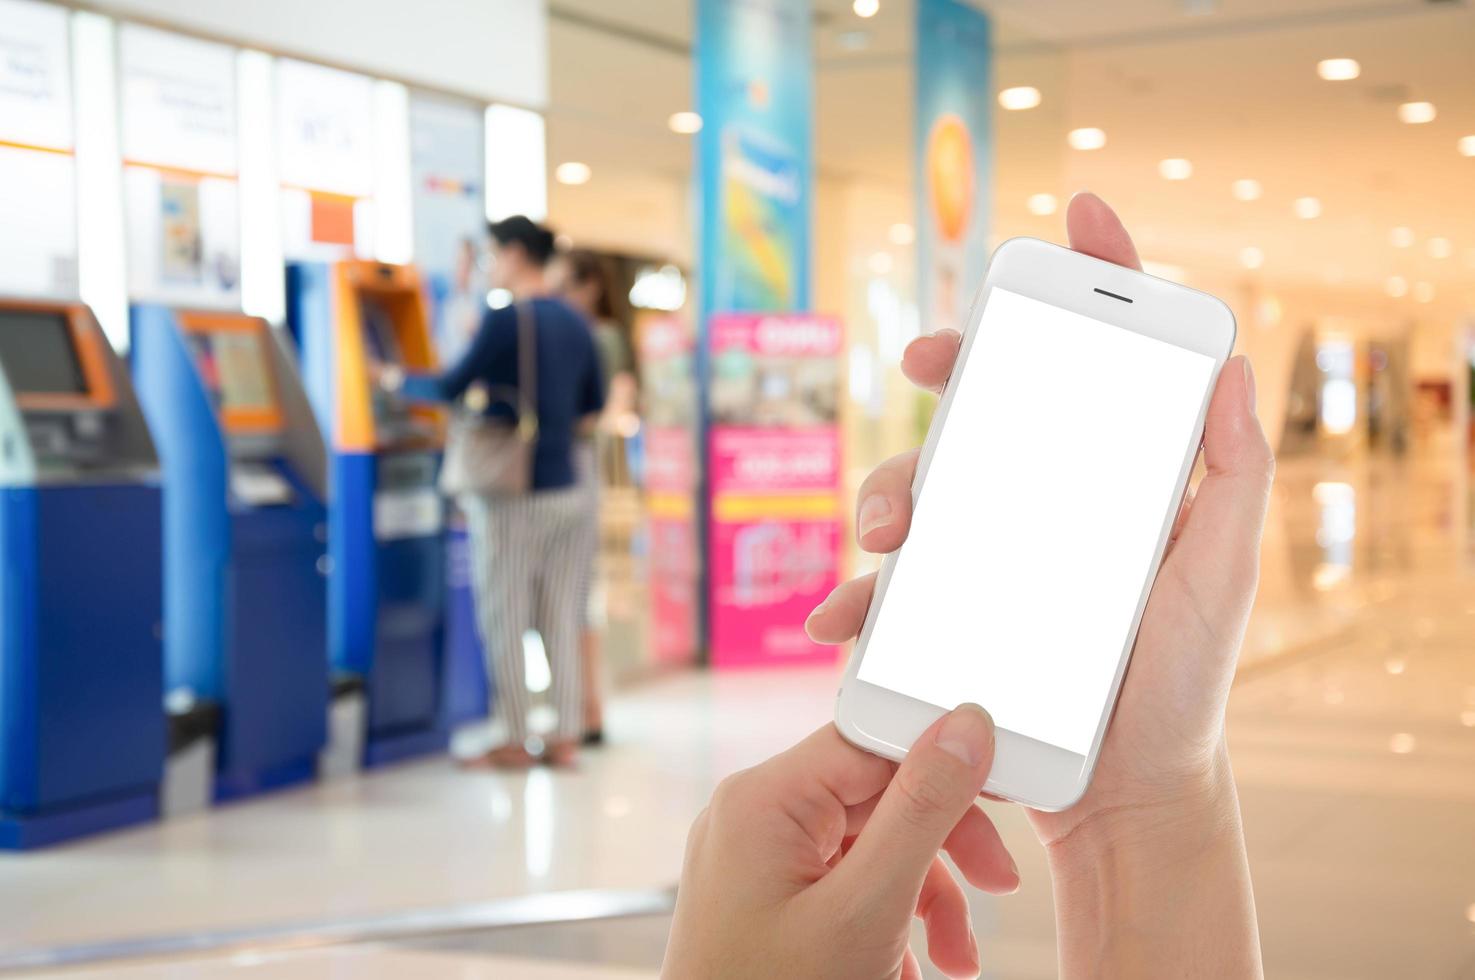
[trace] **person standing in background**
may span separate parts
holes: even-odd
[[[475,387],[485,392],[516,387],[526,379],[519,378],[519,308],[531,315],[536,339],[536,400],[538,429],[533,451],[532,491],[517,496],[465,494],[459,500],[468,520],[478,621],[489,662],[488,674],[496,678],[496,712],[506,725],[507,741],[471,764],[522,769],[538,759],[531,751],[523,637],[528,630],[538,630],[548,657],[557,722],[541,756],[554,765],[573,765],[583,733],[584,710],[579,635],[585,617],[579,606],[584,587],[590,500],[576,479],[572,455],[577,437],[592,431],[605,400],[603,378],[589,323],[563,301],[547,296],[545,269],[554,251],[554,234],[522,215],[491,223],[491,286],[510,291],[516,305],[487,311],[463,358],[441,376],[407,377],[392,368],[379,370],[380,385],[409,399],[454,402]],[[515,418],[515,407],[481,398],[486,416]]]
[[[549,269],[549,286],[591,322],[604,377],[608,380],[608,396],[599,426],[590,439],[580,440],[575,449],[575,470],[589,500],[589,525],[586,529],[588,549],[584,583],[585,624],[581,640],[584,689],[584,745],[598,745],[603,743],[603,659],[602,640],[603,616],[598,587],[599,507],[602,466],[614,434],[618,433],[621,420],[634,412],[636,390],[633,356],[620,326],[615,321],[608,274],[599,256],[585,250],[575,250],[556,256]]]

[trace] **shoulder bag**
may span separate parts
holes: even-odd
[[[471,386],[455,406],[438,485],[443,494],[453,497],[468,493],[491,496],[516,496],[532,491],[533,454],[538,432],[536,328],[535,313],[531,303],[516,304],[519,367],[517,386],[489,386],[479,383]],[[499,403],[516,408],[516,421],[486,416],[486,408]]]

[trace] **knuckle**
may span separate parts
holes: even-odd
[[[896,784],[904,804],[901,811],[904,818],[919,823],[931,823],[935,817],[949,810],[954,794],[944,773],[936,766],[924,765],[912,767],[904,767],[898,772]]]

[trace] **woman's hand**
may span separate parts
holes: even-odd
[[[1010,893],[1018,887],[1018,873],[993,824],[975,803],[993,759],[994,730],[991,718],[975,705],[962,705],[924,732],[900,767],[847,744],[829,724],[783,755],[724,780],[690,833],[663,975],[670,978],[921,978],[919,964],[907,945],[911,917],[925,922],[930,960],[949,976],[976,976],[980,963],[966,896],[938,854],[945,849],[969,883],[987,892]]]
[[[1225,365],[1212,398],[1203,443],[1204,478],[1184,505],[1143,617],[1128,675],[1089,790],[1075,806],[1061,813],[1031,813],[1037,836],[1049,848],[1056,889],[1064,974],[1109,975],[1111,965],[1098,945],[1124,942],[1133,929],[1168,934],[1157,953],[1172,971],[1172,943],[1223,942],[1181,927],[1180,917],[1201,912],[1244,927],[1232,947],[1244,955],[1244,969],[1223,961],[1217,975],[1246,975],[1258,969],[1258,950],[1236,798],[1224,738],[1225,705],[1257,584],[1259,547],[1273,471],[1273,458],[1254,412],[1254,381],[1248,361],[1236,356]],[[862,485],[857,522],[861,547],[878,554],[899,548],[909,531],[916,450],[884,462]],[[1066,217],[1072,248],[1118,264],[1140,269],[1135,248],[1116,215],[1094,194],[1073,198]],[[843,642],[857,635],[872,596],[874,575],[841,585],[808,621],[809,634],[821,642]],[[916,384],[938,391],[950,376],[959,348],[960,336],[950,331],[915,340],[904,356],[903,369]],[[1131,883],[1134,871],[1149,864],[1160,872],[1139,882],[1170,909],[1148,910],[1138,889],[1129,913],[1113,890]],[[1073,942],[1085,929],[1112,930],[1116,933]],[[1209,894],[1192,894],[1193,875]],[[1162,873],[1176,861],[1178,875]]]

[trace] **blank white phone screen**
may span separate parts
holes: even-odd
[[[948,709],[969,701],[984,705],[1000,727],[1085,756],[1091,747],[1169,512],[1177,503],[1177,484],[1214,371],[1214,358],[996,287],[990,292],[920,493],[908,539],[899,552],[859,667],[858,679]]]

